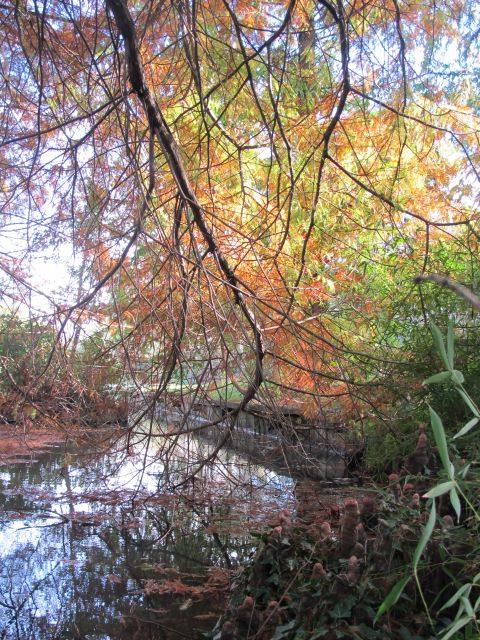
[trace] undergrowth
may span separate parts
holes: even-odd
[[[480,419],[478,407],[465,388],[462,373],[454,368],[454,328],[450,325],[445,344],[438,329],[431,327],[435,343],[446,369],[428,378],[424,385],[452,384],[471,415],[465,425],[450,438],[438,413],[430,406],[431,430],[419,426],[415,450],[405,459],[401,474],[390,474],[388,488],[359,500],[348,498],[340,511],[340,518],[322,516],[311,522],[304,522],[294,513],[282,513],[276,526],[257,536],[259,544],[255,559],[239,576],[228,609],[209,638],[216,640],[252,639],[259,640],[462,640],[480,638],[479,614],[480,606],[480,527],[477,461],[464,459]]]

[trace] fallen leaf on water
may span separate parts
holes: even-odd
[[[182,604],[179,608],[180,611],[184,611],[190,608],[193,603],[192,599],[190,598],[185,601]]]

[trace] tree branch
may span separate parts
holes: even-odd
[[[118,29],[124,40],[129,78],[133,90],[143,105],[151,130],[159,142],[182,199],[190,209],[194,220],[225,278],[227,288],[232,292],[235,302],[239,306],[253,333],[256,357],[255,370],[252,379],[240,405],[235,413],[239,413],[255,395],[263,380],[263,361],[265,353],[263,343],[262,331],[246,302],[238,280],[228,261],[221,251],[212,232],[207,226],[202,208],[188,179],[178,147],[161,111],[146,84],[142,62],[137,42],[135,27],[127,6],[125,0],[106,0],[106,6],[112,12]]]
[[[431,274],[427,275],[419,275],[414,280],[414,284],[421,284],[425,282],[432,282],[437,284],[452,291],[461,297],[462,297],[476,309],[480,311],[480,297],[473,293],[470,289],[448,277],[437,274]]]

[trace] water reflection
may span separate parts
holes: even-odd
[[[150,427],[129,441],[119,440],[107,454],[59,449],[27,463],[0,466],[0,548],[2,556],[0,576],[0,638],[47,640],[66,638],[98,639],[117,638],[194,638],[197,631],[211,629],[222,604],[222,595],[215,585],[226,578],[222,571],[244,561],[252,553],[252,543],[248,533],[292,501],[293,482],[288,478],[279,476],[264,467],[251,467],[245,459],[227,450],[215,465],[205,465],[197,479],[172,492],[190,469],[192,460],[208,457],[209,445],[200,440],[177,438],[174,445],[158,431],[153,439]]]

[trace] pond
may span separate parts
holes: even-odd
[[[223,451],[215,463],[205,463],[195,481],[182,482],[192,469],[192,460],[208,458],[212,446],[200,439],[181,437],[170,439],[164,429],[147,424],[132,436],[99,435],[80,445],[72,442],[4,461],[0,468],[0,638],[26,640],[137,638],[161,639],[194,638],[213,627],[223,605],[234,570],[251,557],[255,545],[250,533],[263,527],[283,509],[295,508],[294,481],[263,466],[253,466],[232,451]],[[100,440],[108,442],[108,447],[97,447]]]

